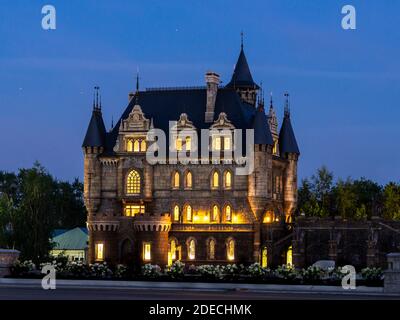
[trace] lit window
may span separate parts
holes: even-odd
[[[278,147],[277,149],[278,145],[278,143],[277,139],[274,143],[273,148],[273,154],[276,155],[277,155],[278,151],[277,153]]]
[[[221,150],[221,137],[214,137],[212,141],[213,141],[213,142],[212,146],[213,150]]]
[[[175,147],[177,151],[182,151],[182,143],[183,145],[182,140],[181,138],[176,138],[175,143]]]
[[[171,240],[170,242],[170,246],[171,258],[172,260],[176,260],[176,244],[175,240]]]
[[[126,188],[127,195],[128,194],[139,194],[140,192],[140,177],[139,173],[135,170],[131,170],[127,177]]]
[[[175,172],[174,174],[173,183],[174,188],[179,188],[180,184],[180,176],[179,172]]]
[[[231,221],[232,219],[232,210],[230,205],[227,205],[225,209],[225,213],[226,221]]]
[[[133,150],[133,143],[131,139],[127,141],[127,152],[132,152]]]
[[[230,239],[227,244],[227,256],[228,260],[234,260],[235,258],[235,241],[232,239]]]
[[[225,188],[229,189],[230,187],[231,189],[232,183],[232,175],[230,171],[226,171],[225,174]]]
[[[264,223],[270,223],[274,222],[275,218],[274,220],[274,212],[272,211],[267,211],[264,217],[263,222]]]
[[[215,241],[214,239],[210,239],[209,244],[209,258],[210,260],[214,260],[215,258]]]
[[[129,205],[125,205],[124,210],[124,215],[130,217],[132,217],[138,214],[144,214],[145,212],[145,206],[143,205],[133,205],[127,204]]]
[[[191,172],[187,172],[186,175],[186,188],[192,188],[192,174]]]
[[[187,221],[192,221],[193,216],[192,213],[192,208],[189,204],[186,208],[186,217]]]
[[[144,140],[142,140],[140,146],[141,152],[145,152],[146,150],[146,141]]]
[[[219,220],[219,210],[217,205],[215,205],[213,206],[212,215],[212,220],[215,222]]]
[[[104,259],[104,244],[102,243],[97,243],[96,246],[96,260],[99,261],[103,261]]]
[[[133,151],[136,152],[140,152],[140,145],[139,140],[135,139],[133,145]]]
[[[224,150],[230,150],[231,148],[231,137],[224,137]]]
[[[190,260],[194,260],[195,258],[195,243],[194,239],[192,239],[189,241],[188,250],[188,257]]]
[[[292,252],[293,254],[292,246],[290,246],[287,251],[286,260],[286,265],[289,266],[293,266],[293,257]]]
[[[185,142],[185,147],[186,151],[190,151],[191,149],[191,137],[186,137]]]
[[[264,247],[262,250],[262,258],[261,265],[264,269],[265,268],[268,266],[268,255],[267,248]]]
[[[179,221],[179,214],[180,216],[179,210],[179,206],[177,205],[175,205],[174,210],[174,221]]]
[[[219,186],[219,176],[218,172],[215,171],[212,176],[212,187],[214,188],[218,188]]]
[[[151,244],[149,243],[144,243],[143,248],[143,256],[145,261],[150,261],[151,259]]]

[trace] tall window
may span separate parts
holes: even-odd
[[[97,243],[95,248],[96,250],[95,249],[96,259],[98,261],[103,261],[104,259],[104,244],[102,243]]]
[[[131,170],[133,171],[130,171],[127,177],[126,186],[126,193],[129,194],[139,194],[140,192],[141,184],[140,177],[139,173],[135,170]]]
[[[212,142],[212,149],[217,151],[221,150],[221,137],[213,137]]]
[[[193,217],[192,207],[189,205],[187,205],[186,208],[186,220],[188,221],[192,221]]]
[[[286,260],[286,264],[289,266],[293,266],[293,253],[292,246],[289,246],[288,250],[287,251]]]
[[[194,260],[195,258],[195,241],[196,240],[192,239],[189,241],[188,248],[188,257],[190,260]]]
[[[176,223],[177,221],[178,223],[180,214],[179,210],[179,206],[177,205],[175,205],[174,210],[173,218]]]
[[[235,258],[235,241],[233,239],[229,239],[227,245],[227,259],[230,260],[234,260]]]
[[[228,222],[232,221],[232,209],[230,205],[227,205],[225,208],[225,215],[226,221],[230,221]]]
[[[147,147],[146,145],[146,141],[145,140],[141,140],[140,150],[143,152],[146,151]]]
[[[140,143],[138,139],[135,139],[133,145],[133,151],[136,152],[140,152]]]
[[[230,189],[232,186],[232,175],[230,171],[225,171],[224,178],[224,186],[226,189]]]
[[[224,137],[224,150],[230,150],[231,148],[231,137]]]
[[[132,152],[133,150],[133,142],[130,138],[127,142],[127,152]]]
[[[180,138],[176,138],[175,143],[175,147],[177,151],[182,151],[182,144],[183,146],[182,139]]]
[[[172,260],[176,260],[176,242],[175,240],[171,240],[170,242],[170,246],[171,258]]]
[[[217,205],[214,205],[212,209],[212,221],[217,222],[219,219],[219,209]]]
[[[215,258],[215,249],[216,243],[214,239],[211,239],[209,240],[208,249],[209,250],[208,255],[210,260],[214,260]]]
[[[212,187],[214,188],[218,188],[219,186],[219,175],[217,171],[215,171],[212,176]]]
[[[185,178],[185,182],[186,188],[192,188],[192,174],[189,170],[189,172],[187,172]]]
[[[185,147],[186,151],[190,151],[191,149],[191,138],[189,135],[187,138],[186,136],[185,143]]]
[[[265,246],[262,250],[262,257],[261,265],[264,269],[265,268],[268,266],[268,254],[267,249]]]
[[[150,261],[151,259],[151,244],[147,242],[143,244],[143,259],[146,261]]]
[[[145,212],[145,207],[146,206],[142,205],[127,204],[124,208],[124,215],[130,217],[132,217],[138,214],[144,214]]]
[[[173,179],[173,187],[175,188],[179,188],[180,186],[180,176],[179,172],[176,171],[174,174]]]

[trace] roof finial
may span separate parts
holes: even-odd
[[[290,117],[290,110],[289,93],[287,92],[285,92],[284,97],[285,95],[285,99],[284,116],[286,117]]]
[[[241,48],[243,51],[243,42],[244,34],[242,29],[241,34]]]
[[[136,84],[136,105],[138,104],[139,92],[139,68],[137,68]]]
[[[112,115],[111,124],[111,131],[114,127],[114,120]]]
[[[99,105],[99,88],[100,90],[99,86],[95,86],[94,89],[95,90],[94,95],[94,103],[93,101],[94,110],[100,110]]]
[[[271,90],[270,95],[270,108],[273,109],[273,94]]]

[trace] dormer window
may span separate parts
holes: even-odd
[[[187,151],[191,151],[192,147],[192,140],[190,136],[188,136],[184,138],[184,141],[181,137],[177,137],[175,141],[175,147],[176,151],[183,151],[183,150]]]
[[[147,149],[145,137],[141,138],[135,138],[129,139],[127,140],[126,149],[127,152],[132,152],[136,153],[141,152],[146,152],[146,147]]]
[[[221,149],[221,145],[222,145],[221,141],[221,137],[213,137],[212,144],[212,149],[216,151],[220,151]]]

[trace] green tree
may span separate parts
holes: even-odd
[[[383,216],[387,219],[400,220],[400,185],[393,182],[389,182],[384,188],[383,193]]]
[[[307,179],[303,179],[300,187],[298,190],[298,211],[306,216],[321,216],[321,209],[316,199],[316,197],[313,191],[312,190],[312,186],[309,180]]]
[[[333,180],[333,173],[328,170],[326,166],[323,166],[319,169],[318,169],[316,174],[311,177],[312,184],[312,189],[319,207],[320,207],[320,216],[325,217],[330,215],[331,209],[331,195]]]

